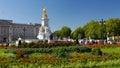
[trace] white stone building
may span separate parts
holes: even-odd
[[[14,41],[18,39],[20,37],[23,39],[35,39],[37,37],[39,29],[40,26],[41,28],[41,24],[23,24],[13,23],[12,20],[6,20],[0,19],[0,42],[11,42],[11,40]]]
[[[34,39],[38,39],[37,38],[40,40],[49,40],[50,38],[51,33],[52,33],[50,29],[48,21],[49,21],[46,11],[46,8],[43,8],[43,15],[41,19],[42,19],[41,24],[30,24],[32,23],[28,24],[25,24],[13,23],[12,20],[6,20],[0,19],[0,42],[9,42],[14,41],[19,39],[17,38],[21,38],[24,39],[25,42],[25,39],[32,39],[30,40]]]

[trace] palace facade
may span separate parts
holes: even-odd
[[[41,24],[30,24],[32,23],[28,24],[23,24],[15,23],[14,24],[12,20],[8,20],[0,19],[0,42],[9,42],[14,41],[18,39],[20,37],[23,39],[35,39],[37,36],[39,31],[39,27],[41,27]]]

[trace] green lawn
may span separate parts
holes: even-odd
[[[14,56],[14,54],[10,53],[4,53],[4,50],[6,49],[0,49],[0,56]]]
[[[4,53],[4,49],[0,49],[0,55],[3,55]]]
[[[116,66],[114,67],[103,67],[106,68],[120,68],[120,66]]]
[[[115,47],[117,48],[101,48],[102,52],[107,52],[112,53],[113,52],[117,53],[120,52],[120,47]],[[116,67],[112,66],[114,67],[103,67],[106,68],[120,68],[120,66],[114,66]]]
[[[120,52],[120,47],[115,47],[117,48],[101,48],[102,52],[110,52],[108,53],[116,52],[116,53]]]

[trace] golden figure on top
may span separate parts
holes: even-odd
[[[47,18],[48,17],[46,12],[46,8],[43,8],[43,18]]]

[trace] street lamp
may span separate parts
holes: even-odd
[[[26,31],[25,27],[23,28],[24,34],[24,43],[25,41],[25,29]]]
[[[101,30],[101,39],[103,42],[104,34],[104,27],[103,29],[104,25],[105,22],[102,18],[101,21],[100,21],[102,29]]]

